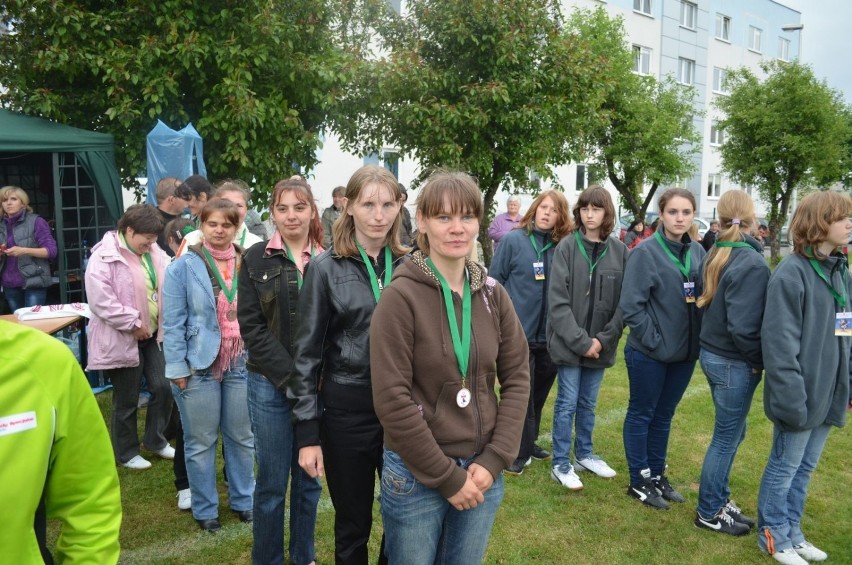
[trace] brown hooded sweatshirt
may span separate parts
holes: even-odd
[[[529,394],[528,344],[507,292],[477,264],[467,260],[466,265],[470,281],[472,318],[471,351],[466,386],[474,395],[469,405],[460,409],[455,398],[463,384],[456,359],[440,284],[425,263],[425,258],[419,250],[412,255],[412,260],[397,269],[389,286],[385,289],[373,315],[370,331],[370,356],[374,407],[383,426],[385,447],[397,452],[417,480],[448,498],[460,490],[466,479],[466,471],[457,465],[453,458],[472,458],[496,477],[517,458]],[[453,292],[457,321],[461,321],[461,297]],[[500,400],[495,392],[496,380],[500,383]]]

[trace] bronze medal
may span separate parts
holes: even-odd
[[[235,309],[231,308],[232,309],[229,309],[226,315],[226,317],[228,321],[232,321],[236,320],[237,316],[237,313]]]

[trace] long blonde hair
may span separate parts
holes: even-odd
[[[717,242],[736,242],[743,240],[742,233],[750,233],[755,221],[754,203],[751,198],[744,190],[729,190],[720,197],[717,208],[719,214],[720,232]],[[704,263],[703,276],[703,294],[696,300],[696,305],[700,308],[707,306],[711,303],[715,295],[721,274],[729,260],[733,249],[729,247],[718,247],[714,246],[710,251]]]

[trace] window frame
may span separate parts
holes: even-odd
[[[695,84],[695,70],[696,64],[694,60],[682,57],[678,58],[678,75],[677,79],[680,84],[691,86]],[[689,73],[688,82],[684,80],[684,69],[688,69]]]
[[[778,47],[778,59],[782,61],[789,62],[790,60],[790,53],[791,41],[784,37],[779,36]]]
[[[648,16],[652,16],[652,0],[633,0],[633,10],[634,12]],[[647,10],[643,10],[644,7],[647,7]]]
[[[651,75],[651,67],[652,49],[638,44],[632,44],[632,51],[634,58],[634,65],[633,72],[639,75],[646,76]],[[644,55],[647,63],[647,69],[643,73],[642,63]]]
[[[762,29],[750,25],[749,28],[748,45],[748,49],[756,53],[762,53]]]
[[[688,0],[681,0],[680,19],[680,26],[687,29],[695,31],[697,27],[698,11],[698,5]]]
[[[729,95],[729,91],[725,90],[724,83],[728,73],[727,69],[720,67],[713,67],[713,74],[712,91],[717,94]]]
[[[722,41],[730,42],[731,18],[721,13],[716,13],[716,21],[715,38]]]
[[[711,122],[709,141],[710,146],[717,147],[721,146],[724,142],[724,132],[721,127],[719,127],[718,123],[714,121],[715,122]]]
[[[720,198],[721,194],[722,177],[721,173],[708,173],[707,192],[707,197],[712,199],[716,199]]]

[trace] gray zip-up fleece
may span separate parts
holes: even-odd
[[[765,365],[764,410],[768,418],[785,431],[805,431],[826,424],[842,427],[846,421],[850,374],[849,357],[852,338],[835,336],[835,314],[842,310],[833,297],[826,283],[818,276],[807,258],[794,254],[783,259],[770,278],[767,290],[767,305],[761,331]],[[852,297],[852,290],[845,257],[836,254],[820,262],[823,271],[838,292],[844,289],[847,297]],[[849,298],[847,298],[846,311],[850,310]]]
[[[694,303],[686,303],[683,283],[687,281],[654,236],[643,241],[630,252],[626,267],[620,301],[625,323],[630,329],[627,344],[651,358],[662,363],[690,361],[698,358],[698,342],[700,327],[699,312]],[[688,280],[695,283],[695,297],[700,296],[702,286],[699,275],[700,265],[706,253],[702,246],[685,234],[679,243],[663,237],[664,242],[676,257],[683,261],[688,249],[691,256],[689,276]]]
[[[592,242],[579,231],[583,247],[593,264],[607,251],[595,268],[592,284],[589,283],[589,264],[583,256],[573,233],[562,240],[556,248],[551,271],[549,290],[550,314],[547,321],[547,336],[548,352],[556,365],[608,368],[614,364],[618,342],[623,332],[623,317],[619,304],[622,288],[622,281],[628,254],[627,247],[619,240],[609,237],[603,242]],[[583,357],[592,344],[592,337],[600,341],[602,348],[598,359]]]
[[[720,275],[713,301],[703,309],[700,336],[700,347],[725,358],[745,361],[754,369],[763,369],[762,349],[760,335],[766,298],[766,288],[771,272],[762,254],[762,248],[756,240],[746,234],[745,241],[751,248],[732,248],[730,257]],[[701,280],[704,281],[704,269],[707,263],[706,257],[701,266]]]

